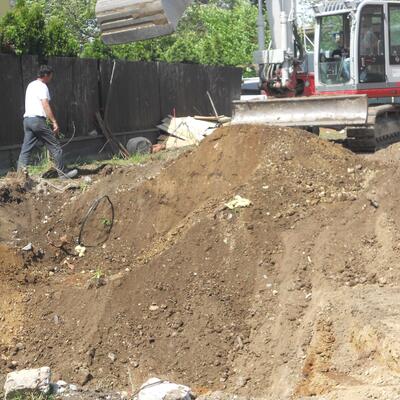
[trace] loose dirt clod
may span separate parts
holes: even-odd
[[[384,392],[390,397],[400,382],[399,305],[399,211],[400,189],[394,183],[400,178],[396,162],[389,164],[355,155],[338,145],[326,142],[302,131],[283,128],[237,126],[219,129],[199,146],[171,160],[133,168],[115,167],[108,173],[98,177],[84,191],[39,193],[31,190],[19,194],[20,202],[3,202],[0,206],[0,290],[2,294],[0,301],[0,372],[7,373],[13,360],[25,368],[46,364],[59,374],[59,379],[99,387],[126,390],[154,376],[185,384],[201,393],[218,390],[271,399],[303,398],[321,395],[324,399],[345,398],[364,399]],[[61,241],[62,237],[78,237],[81,223],[91,203],[105,194],[110,197],[115,211],[115,218],[110,236],[104,244],[87,248],[84,257],[67,254],[74,246],[70,239]],[[102,237],[110,217],[108,209],[100,207],[91,217],[86,235],[93,242]],[[41,260],[18,250],[29,242],[45,252]],[[229,209],[225,205],[237,195],[252,202],[247,207]],[[100,270],[107,285],[87,290],[87,284]],[[380,207],[371,206],[371,197]],[[16,351],[16,343],[24,346]]]

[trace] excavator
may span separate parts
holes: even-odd
[[[258,35],[259,49],[254,55],[254,63],[259,66],[260,89],[266,96],[266,100],[233,101],[232,124],[264,124],[312,129],[326,128],[342,131],[348,147],[357,152],[372,152],[400,139],[400,0],[327,0],[313,6],[315,21],[314,53],[305,53],[296,23],[297,17],[296,0],[265,0],[271,37],[271,44],[265,50],[265,31],[262,0],[259,1]],[[107,44],[116,44],[148,39],[172,33],[192,0],[97,0],[96,13],[103,39]]]

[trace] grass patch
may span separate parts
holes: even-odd
[[[149,154],[135,154],[130,157],[130,158],[126,159],[121,157],[116,156],[114,157],[110,160],[106,161],[107,164],[114,165],[136,165],[145,163],[151,160],[153,155]]]
[[[31,392],[31,393],[18,394],[11,396],[8,397],[8,399],[13,400],[55,400],[55,399],[54,395],[41,393],[36,393]]]
[[[42,174],[51,168],[53,164],[48,156],[46,149],[42,149],[41,151],[36,154],[35,155],[35,159],[34,164],[28,166],[28,171],[30,175],[40,175]]]

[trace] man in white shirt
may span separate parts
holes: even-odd
[[[59,127],[50,104],[51,99],[47,85],[51,80],[53,76],[53,70],[50,66],[42,65],[39,70],[37,79],[29,84],[26,91],[25,101],[24,128],[24,139],[18,161],[18,169],[24,168],[29,164],[32,151],[39,141],[45,144],[54,162],[60,178],[72,178],[79,174],[77,170],[68,171],[64,168],[62,149],[59,141],[57,137],[59,131]],[[47,117],[52,122],[52,131],[48,126],[46,121]]]

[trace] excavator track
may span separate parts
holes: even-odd
[[[400,141],[400,105],[390,104],[388,105],[380,105],[368,107],[368,120],[365,126],[348,127],[346,130],[347,134],[347,138],[345,142],[346,147],[355,152],[360,153],[369,153],[374,152],[389,145]]]

